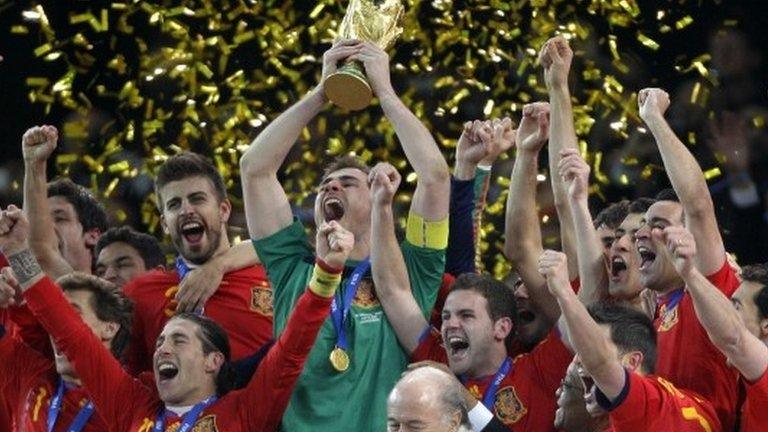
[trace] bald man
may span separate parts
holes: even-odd
[[[442,370],[429,366],[425,366],[406,372],[394,387],[389,396],[387,406],[387,427],[389,432],[404,432],[414,430],[426,432],[468,432],[472,431],[469,421],[467,407],[463,393],[463,388],[455,378]]]

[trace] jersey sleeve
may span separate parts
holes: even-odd
[[[768,369],[757,382],[746,384],[746,401],[742,415],[742,432],[752,432],[768,430],[768,416],[765,412],[768,407]]]
[[[433,327],[429,326],[424,329],[419,340],[419,344],[412,354],[411,359],[412,362],[427,361],[433,361],[441,363],[448,364],[447,354],[444,347],[442,337],[439,331]]]
[[[130,337],[131,339],[126,351],[125,356],[126,369],[133,375],[137,376],[141,373],[151,369],[151,355],[147,352],[145,338],[144,320],[141,314],[141,299],[138,298],[137,288],[135,284],[140,281],[136,279],[124,287],[124,293],[134,303],[132,325]]]
[[[445,272],[454,276],[469,272],[475,272],[475,249],[473,217],[474,203],[474,180],[458,180],[451,176],[451,187],[449,221],[449,231],[448,244],[446,252],[446,263]]]
[[[554,394],[564,376],[569,365],[573,359],[574,355],[565,345],[562,341],[558,331],[555,327],[544,340],[539,343],[529,354],[525,354],[518,359],[517,362],[528,362],[531,369],[531,373],[535,375],[535,380]]]
[[[8,308],[9,317],[17,327],[17,336],[30,348],[36,351],[46,358],[53,359],[53,352],[48,334],[28,308],[26,304],[20,306],[16,306]]]
[[[433,222],[424,220],[414,213],[409,213],[406,232],[406,240],[402,243],[401,248],[408,273],[413,295],[425,318],[427,318],[435,303],[438,291],[442,281],[445,268],[445,247],[448,235],[448,220]]]
[[[125,372],[117,359],[103,346],[101,342],[69,304],[60,288],[49,277],[44,277],[24,293],[30,309],[74,366],[86,390],[90,395],[99,412],[107,423],[114,426],[114,430],[129,430],[131,423],[131,415],[138,410],[151,410],[158,402],[155,393]]]
[[[719,289],[724,295],[726,295],[729,299],[739,286],[740,282],[735,271],[727,259],[725,259],[722,267],[715,273],[706,276],[709,282]]]
[[[245,424],[249,426],[243,430],[276,430],[288,405],[292,392],[316,339],[318,333],[329,312],[332,298],[321,297],[307,289],[300,297],[289,319],[285,329],[259,366],[255,375],[241,394],[242,400],[241,404],[245,413]]]

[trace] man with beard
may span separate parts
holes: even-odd
[[[679,389],[663,378],[653,375],[656,355],[655,331],[650,320],[640,312],[622,306],[599,303],[592,305],[589,312],[570,287],[565,254],[547,250],[541,257],[539,267],[542,275],[546,278],[549,290],[556,298],[561,309],[568,337],[576,353],[577,365],[581,379],[586,390],[585,397],[588,411],[594,411],[594,404],[609,412],[611,432],[717,432],[723,430],[712,405],[692,391]]]
[[[568,367],[566,374],[556,392],[557,402],[557,409],[555,413],[554,426],[559,432],[604,432],[609,426],[608,414],[601,408],[595,405],[589,406],[595,411],[588,411],[585,402],[585,389],[578,372],[580,364],[574,361]]]
[[[155,182],[156,195],[163,229],[170,237],[179,255],[172,271],[157,270],[138,277],[125,286],[125,292],[135,303],[134,324],[128,358],[129,369],[135,373],[151,370],[151,356],[158,336],[169,318],[178,312],[197,312],[211,318],[223,327],[232,343],[232,356],[235,361],[257,352],[272,336],[272,315],[271,290],[262,267],[257,265],[253,248],[246,242],[232,247],[225,232],[231,209],[222,177],[211,163],[202,156],[192,153],[183,153],[168,158],[159,168]],[[184,288],[185,282],[194,277],[208,281],[204,284],[195,284],[190,288],[207,287],[202,291]]]
[[[322,324],[327,316],[330,304],[341,279],[342,267],[353,247],[355,237],[335,222],[323,224],[319,229],[316,245],[319,256],[313,268],[313,275],[283,333],[262,362],[255,375],[244,389],[231,391],[232,376],[229,341],[223,329],[207,317],[186,313],[175,316],[165,326],[157,341],[153,358],[154,388],[128,374],[102,343],[83,321],[55,283],[43,273],[26,243],[28,223],[18,209],[10,208],[0,214],[0,250],[7,255],[18,280],[20,289],[30,308],[51,336],[58,348],[72,362],[84,388],[110,429],[119,431],[162,432],[198,430],[238,432],[275,431],[290,397],[291,392]],[[84,283],[99,283],[98,279],[85,276]]]
[[[675,260],[676,269],[682,276],[691,295],[696,313],[708,335],[715,345],[741,373],[746,384],[746,398],[741,414],[741,426],[739,430],[743,432],[754,432],[768,430],[768,417],[765,413],[768,403],[768,270],[767,265],[752,265],[744,267],[741,274],[742,282],[730,301],[726,296],[709,282],[695,267],[694,260],[697,253],[697,245],[691,233],[683,227],[669,227],[664,230],[666,245]]]
[[[337,41],[324,55],[321,84],[271,123],[254,141],[241,160],[241,172],[249,231],[275,290],[275,335],[284,332],[286,319],[310,275],[313,252],[307,246],[304,228],[293,216],[290,204],[277,176],[279,169],[302,130],[327,104],[321,85],[337,68],[337,63],[346,59],[357,60],[364,64],[368,79],[385,115],[392,125],[418,180],[412,201],[402,250],[413,290],[422,314],[430,313],[444,272],[450,183],[448,167],[431,134],[400,100],[390,84],[388,55],[375,45],[355,40]],[[396,337],[379,304],[377,278],[389,269],[368,263],[371,252],[371,205],[369,168],[354,157],[345,156],[328,166],[322,178],[315,202],[315,222],[337,221],[355,234],[355,243],[331,320],[325,324],[284,417],[282,428],[292,431],[339,430],[385,430],[387,392],[396,382],[408,359],[398,345]],[[369,265],[374,282],[366,277]]]
[[[731,296],[739,284],[736,274],[728,262],[706,181],[700,167],[693,156],[675,134],[663,116],[669,104],[669,96],[660,89],[650,88],[639,91],[638,98],[640,115],[655,138],[667,173],[679,200],[667,193],[657,197],[657,201],[647,209],[641,228],[636,232],[636,244],[640,257],[640,281],[643,286],[657,293],[658,305],[654,323],[658,337],[658,359],[655,372],[679,387],[695,391],[713,403],[725,431],[735,428],[738,393],[738,372],[727,365],[725,358],[709,339],[696,317],[691,296],[685,289],[685,282],[676,270],[671,256],[664,243],[663,230],[668,227],[685,227],[694,235],[699,253],[695,258],[696,269],[727,296]]]

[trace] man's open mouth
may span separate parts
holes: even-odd
[[[625,261],[622,257],[617,255],[612,258],[611,263],[611,273],[612,279],[616,280],[621,277],[621,273],[627,270],[627,265]]]
[[[448,337],[446,342],[448,350],[449,356],[454,357],[462,357],[466,355],[469,348],[469,342],[464,337],[457,335],[453,335]]]
[[[345,210],[341,200],[332,197],[325,200],[323,204],[323,209],[325,217],[325,222],[336,221],[340,220],[344,216]]]
[[[205,228],[203,224],[197,221],[189,221],[181,225],[181,233],[187,242],[194,244],[200,242],[205,232]]]
[[[167,381],[172,379],[178,375],[179,370],[177,366],[171,363],[167,362],[162,362],[157,367],[159,379],[160,382]]]
[[[648,248],[644,246],[639,246],[637,249],[640,256],[641,261],[640,270],[645,270],[652,265],[656,258],[656,254]]]

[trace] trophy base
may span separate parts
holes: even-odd
[[[363,109],[370,105],[373,94],[370,86],[363,75],[357,73],[357,70],[347,70],[343,67],[335,73],[327,77],[324,84],[324,91],[327,98],[336,105],[346,110],[355,111]]]

